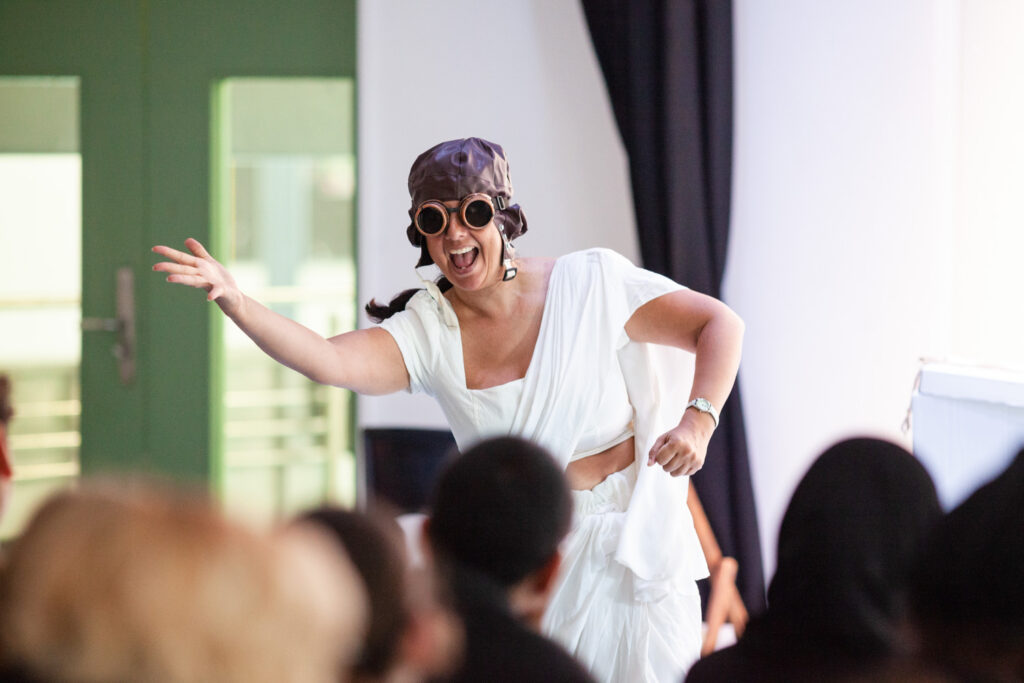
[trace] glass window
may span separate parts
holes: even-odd
[[[221,253],[214,253],[229,268],[244,291],[267,306],[327,336],[353,329],[356,325],[354,91],[351,79],[245,79],[230,79],[219,84],[215,92],[216,143],[215,175],[218,186],[215,199]],[[222,493],[229,508],[256,520],[269,520],[326,500],[352,505],[355,499],[355,462],[352,429],[353,400],[350,392],[318,385],[267,358],[239,329],[227,322],[223,335],[224,401]]]
[[[10,376],[15,414],[9,426],[8,442],[14,469],[13,492],[0,527],[0,539],[15,536],[39,502],[54,489],[68,484],[78,476],[79,420],[79,398],[81,266],[81,161],[79,151],[79,84],[77,78],[0,77],[0,331],[0,372]]]

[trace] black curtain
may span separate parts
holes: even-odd
[[[643,266],[719,299],[729,232],[732,140],[732,0],[582,0],[595,50],[606,80],[618,127],[628,155]],[[739,561],[738,588],[752,615],[764,610],[764,580],[740,396],[738,384],[721,413],[721,423],[710,443],[705,468],[692,479],[723,552]]]

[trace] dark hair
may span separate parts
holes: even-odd
[[[365,584],[370,604],[370,622],[361,653],[353,667],[355,675],[377,677],[386,673],[395,661],[401,637],[407,626],[409,617],[405,570],[407,565],[400,529],[395,521],[384,513],[361,513],[328,506],[305,513],[299,520],[318,525],[328,531],[342,546]]]
[[[11,387],[11,383],[9,377],[4,374],[0,374],[0,423],[6,424],[14,414],[14,411],[10,401]]]
[[[364,309],[369,317],[373,322],[378,323],[405,309],[408,301],[418,292],[423,288],[411,288],[403,291],[391,299],[387,305],[378,304],[376,299],[372,299],[366,305]],[[446,277],[441,276],[437,281],[437,285],[442,293],[453,287]]]
[[[953,633],[967,633],[997,646],[997,641],[1024,642],[1024,592],[1019,585],[1024,572],[1024,450],[1021,450],[1003,472],[979,488],[955,508],[938,524],[918,562],[914,576],[912,598],[916,617],[927,626],[948,626]]]
[[[825,451],[811,466],[794,491],[783,518],[778,535],[777,569],[768,590],[768,621],[798,629],[804,646],[812,642],[820,650],[862,658],[888,655],[898,644],[899,623],[905,616],[910,571],[929,531],[942,514],[935,488],[927,471],[914,456],[896,444],[872,438],[855,438],[839,442]],[[745,638],[759,629],[748,629]]]
[[[502,437],[481,442],[453,461],[442,472],[433,493],[428,537],[439,561],[447,561],[487,577],[504,588],[510,587],[544,565],[555,554],[571,523],[572,501],[563,472],[546,450],[526,440],[514,437]]]

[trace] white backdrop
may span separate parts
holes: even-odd
[[[944,356],[949,352],[953,211],[952,176],[954,16],[946,3],[924,0],[843,2],[735,0],[736,88],[733,219],[724,297],[748,323],[741,379],[767,575],[773,571],[777,528],[793,489],[813,458],[836,439],[859,433],[887,437],[911,447],[899,428],[908,407],[919,356]]]
[[[777,526],[795,483],[821,449],[851,434],[881,435],[911,445],[900,431],[920,357],[978,353],[985,337],[1020,339],[1020,334],[970,334],[999,322],[1008,305],[989,302],[984,319],[973,301],[1008,293],[1024,279],[1023,270],[988,269],[983,293],[976,288],[977,272],[964,268],[959,255],[982,235],[988,250],[974,257],[1016,258],[1024,244],[1012,243],[991,218],[997,198],[981,192],[1021,173],[1024,139],[973,133],[991,126],[986,111],[1024,112],[1024,85],[1014,85],[1019,98],[1006,103],[1006,81],[997,88],[981,76],[1024,63],[1019,39],[1024,14],[1012,0],[870,0],[853,3],[813,0],[734,0],[736,83],[733,225],[724,297],[748,323],[741,379],[766,570],[773,572]],[[555,255],[598,244],[637,259],[625,158],[577,0],[439,0],[429,3],[375,0],[360,4],[360,285],[363,297],[385,298],[416,283],[412,270],[417,253],[405,240],[408,168],[417,153],[444,139],[477,135],[500,142],[509,150],[513,180],[532,229],[520,242],[520,253]],[[359,400],[361,425],[444,425],[441,414],[428,399],[400,396]],[[1018,227],[1024,210],[1015,198],[1009,214]],[[979,125],[963,128],[962,111]],[[986,110],[981,97],[1000,103]]]

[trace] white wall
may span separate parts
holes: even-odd
[[[959,100],[960,132],[957,148],[957,176],[958,199],[956,243],[954,353],[959,356],[1024,370],[1024,307],[1021,303],[1024,290],[1024,268],[1020,267],[1024,248],[1024,88],[1024,4],[1018,0],[961,0],[961,91]]]
[[[554,256],[592,246],[610,246],[636,261],[638,257],[627,163],[580,8],[576,0],[445,0],[441,2],[412,2],[405,0],[370,0],[359,4],[359,284],[363,303],[371,297],[387,300],[400,290],[419,285],[413,270],[419,253],[405,238],[409,200],[406,182],[411,163],[420,152],[443,140],[476,135],[502,144],[508,154],[516,198],[527,217],[530,231],[516,242],[518,254]],[[445,426],[442,414],[431,399],[401,395],[359,399],[359,421],[362,426]],[[425,276],[433,277],[437,269],[423,268]]]
[[[1024,269],[1013,266],[1024,246],[1024,193],[1005,189],[1021,181],[1024,138],[1021,128],[1024,12],[1017,0],[866,0],[851,2],[809,0],[734,0],[736,101],[732,238],[723,297],[744,317],[748,330],[741,378],[766,571],[773,572],[777,526],[793,488],[816,454],[839,438],[855,434],[880,435],[911,446],[900,428],[910,401],[919,358],[958,355],[1001,363],[1024,362],[1024,308],[1018,304]],[[532,231],[521,242],[522,252],[553,255],[600,243],[635,257],[625,162],[577,0],[520,2],[447,0],[426,4],[389,0],[362,3],[360,21],[361,284],[364,300],[416,284],[410,269],[416,253],[405,241],[406,172],[416,154],[439,140],[475,134],[500,141],[510,151],[518,196],[529,216]],[[362,424],[444,424],[433,404],[388,398],[360,402]],[[425,35],[442,36],[430,50],[420,49]],[[504,84],[484,90],[488,79]]]
[[[792,490],[814,457],[835,440],[854,434],[883,436],[911,446],[901,431],[920,357],[949,354],[953,222],[952,177],[955,17],[950,3],[921,0],[844,2],[735,0],[736,92],[733,221],[724,298],[746,319],[747,333],[741,376],[766,572],[773,572],[777,529]]]
[[[816,455],[835,440],[855,433],[887,437],[910,447],[910,436],[898,429],[908,407],[919,358],[953,359],[978,365],[1024,366],[1024,308],[1020,304],[1024,272],[1018,265],[1024,245],[1024,168],[1019,161],[1024,153],[1024,84],[1018,75],[1024,67],[1024,6],[1013,0],[874,0],[858,2],[734,0],[736,40],[736,129],[733,222],[724,298],[747,320],[748,333],[741,373],[766,570],[773,572],[777,529],[793,487]]]

